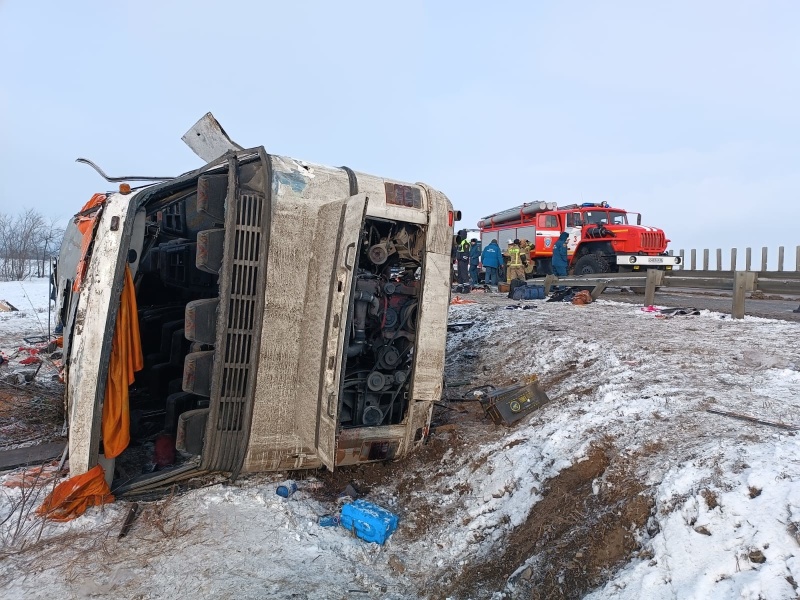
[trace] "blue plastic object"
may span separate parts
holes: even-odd
[[[319,518],[318,524],[322,527],[330,527],[335,526],[340,524],[340,517],[333,515],[326,515]]]
[[[287,498],[293,494],[298,489],[296,483],[293,481],[288,481],[283,484],[278,486],[276,490],[276,494],[282,497]]]
[[[343,506],[340,517],[341,525],[352,532],[365,541],[383,544],[386,540],[397,528],[399,521],[398,516],[381,507],[367,501],[360,499]]]

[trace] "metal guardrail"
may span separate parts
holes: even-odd
[[[643,288],[645,293],[644,305],[653,305],[656,288],[662,287],[733,291],[732,317],[737,318],[744,318],[746,292],[757,292],[773,294],[789,294],[800,295],[800,272],[708,271],[687,270],[667,271],[650,269],[645,272],[633,273],[609,273],[593,275],[564,277],[560,278],[554,275],[547,275],[544,283],[546,295],[554,284],[592,288],[591,294],[594,300],[608,287],[622,287]]]
[[[718,247],[715,251],[715,267],[711,269],[711,258],[709,249],[702,249],[702,257],[698,260],[698,249],[687,250],[681,249],[676,253],[671,249],[668,254],[682,257],[679,269],[686,267],[692,270],[698,269],[699,264],[702,271],[722,271],[723,259],[723,251]],[[786,252],[784,246],[778,246],[777,251],[777,272],[783,272],[786,261]],[[744,271],[752,271],[754,259],[752,248],[747,247],[744,253]],[[731,271],[737,271],[738,248],[731,248],[728,262]],[[762,247],[760,254],[760,272],[766,272],[768,261],[768,247]],[[800,272],[800,246],[796,246],[795,251],[795,265],[794,272]]]

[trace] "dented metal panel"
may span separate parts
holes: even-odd
[[[127,243],[133,226],[134,204],[130,195],[114,194],[107,199],[96,227],[89,265],[80,292],[74,325],[71,335],[69,362],[72,367],[67,373],[67,400],[70,430],[69,443],[70,469],[73,474],[84,473],[97,463],[100,434],[100,425],[114,325],[119,303],[125,264],[128,254]],[[115,218],[119,220],[118,228],[112,229],[112,222]]]
[[[211,162],[219,158],[229,151],[240,151],[244,149],[231,140],[219,123],[211,113],[207,113],[184,134],[181,139],[202,159],[206,162]]]

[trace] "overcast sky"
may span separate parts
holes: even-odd
[[[67,219],[94,193],[110,186],[75,157],[89,157],[111,175],[176,175],[201,165],[179,138],[205,112],[212,111],[235,141],[245,146],[263,145],[269,152],[411,182],[423,181],[445,192],[464,215],[463,225],[472,228],[481,216],[534,199],[559,202],[604,201],[644,215],[643,223],[664,228],[674,248],[785,245],[793,267],[800,211],[800,3],[793,1],[591,2],[364,2],[46,1],[0,0],[0,212],[33,205],[46,215]]]

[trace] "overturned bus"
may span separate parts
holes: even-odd
[[[70,469],[80,475],[100,462],[117,493],[146,489],[208,471],[232,473],[339,466],[401,458],[426,439],[434,403],[441,396],[450,283],[453,221],[458,219],[445,195],[423,184],[410,184],[268,154],[263,148],[244,149],[232,143],[209,113],[183,138],[208,164],[195,171],[132,190],[124,183],[118,193],[97,194],[68,226],[58,263],[59,315],[63,330]]]

